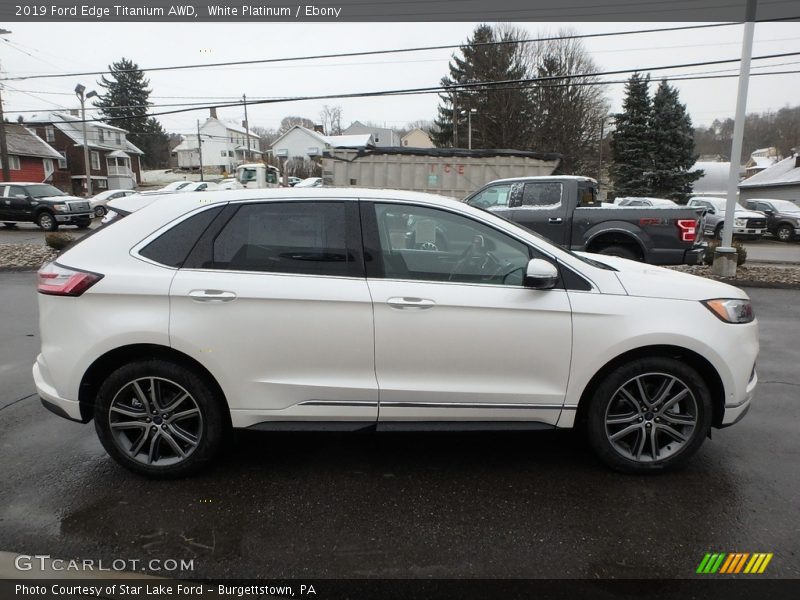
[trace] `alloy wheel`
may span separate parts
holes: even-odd
[[[698,422],[698,403],[690,388],[676,376],[665,373],[647,373],[630,379],[617,389],[607,407],[605,417],[605,431],[608,440],[616,452],[625,458],[640,463],[660,461],[674,455],[690,442]]]
[[[145,465],[160,466],[174,465],[187,459],[195,450],[201,441],[203,429],[203,417],[197,401],[180,385],[167,379],[158,377],[146,377],[133,380],[121,387],[111,402],[108,414],[109,425],[115,444],[132,459]]]

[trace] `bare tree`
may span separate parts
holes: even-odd
[[[266,128],[259,126],[253,126],[250,131],[259,137],[260,150],[263,152],[268,149],[272,144],[280,135],[277,130],[270,128]]]
[[[283,134],[296,125],[298,125],[313,130],[315,125],[314,121],[305,117],[289,115],[283,118],[281,121],[278,131],[279,134]]]
[[[324,132],[328,135],[341,135],[342,131],[341,121],[342,119],[342,109],[340,105],[332,106],[324,105],[322,110],[320,113],[320,119]]]
[[[534,149],[560,153],[563,157],[559,169],[562,173],[590,175],[596,174],[601,125],[608,116],[609,104],[595,74],[598,68],[580,40],[572,38],[551,40],[524,45],[524,62],[528,65],[529,77],[543,79],[531,85],[531,96],[533,103],[533,129],[531,145]],[[572,35],[576,32],[571,29],[560,29],[557,36],[541,31],[537,37],[562,37]]]

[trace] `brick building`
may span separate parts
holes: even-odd
[[[134,189],[141,181],[141,163],[140,158],[143,152],[128,140],[126,130],[101,122],[88,122],[86,126],[90,156],[90,174],[94,194],[107,189]],[[54,112],[34,116],[26,122],[27,126],[35,131],[38,136],[57,151],[61,157],[59,168],[68,173],[68,179],[52,182],[58,187],[69,193],[76,195],[86,195],[86,168],[84,158],[84,145],[82,125],[79,117],[72,114]]]

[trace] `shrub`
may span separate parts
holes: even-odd
[[[732,246],[737,250],[737,265],[741,266],[746,263],[747,255],[747,248],[739,241],[734,239]],[[704,257],[704,264],[711,265],[713,262],[715,250],[720,244],[719,240],[708,240],[708,245],[706,253]]]

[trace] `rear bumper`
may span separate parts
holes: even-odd
[[[37,392],[44,406],[56,414],[68,419],[80,422],[86,422],[82,417],[79,402],[75,400],[66,399],[59,396],[55,388],[50,381],[50,375],[42,355],[40,353],[32,370],[33,377]]]
[[[672,248],[668,249],[660,248],[650,250],[647,262],[656,265],[678,265],[682,264],[695,265],[702,264],[707,249],[707,245],[704,241],[689,248]]]

